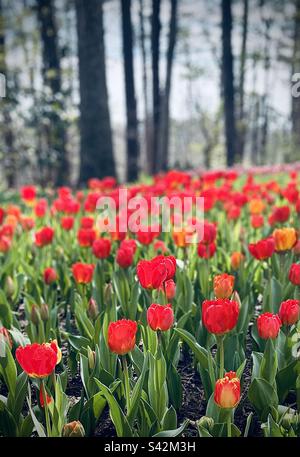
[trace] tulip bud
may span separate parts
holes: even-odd
[[[96,320],[97,317],[99,313],[98,309],[97,304],[94,298],[92,298],[89,300],[88,309],[88,315],[92,320]]]
[[[44,322],[48,321],[49,317],[49,309],[47,304],[45,303],[44,302],[41,306],[40,315],[43,322]]]
[[[238,303],[239,309],[241,309],[241,305],[242,306],[240,297],[237,291],[234,291],[232,296],[232,300]]]
[[[197,425],[202,427],[208,431],[209,432],[211,432],[214,426],[214,422],[213,418],[207,417],[208,416],[203,416],[197,421]]]
[[[176,293],[176,285],[174,281],[175,280],[170,279],[165,282],[164,287],[167,299],[170,300],[171,300],[175,297]]]
[[[31,320],[34,325],[38,325],[40,321],[40,313],[37,305],[32,305],[30,319],[31,317]]]
[[[107,283],[105,286],[104,291],[104,300],[105,304],[107,304],[111,303],[113,291],[112,285],[111,283]]]
[[[85,435],[85,431],[83,426],[80,421],[74,421],[64,425],[62,435],[64,437],[84,437]]]
[[[7,276],[6,279],[4,289],[7,297],[10,298],[12,297],[15,291],[14,281],[13,280],[11,276]]]
[[[87,350],[88,354],[88,361],[90,370],[93,370],[95,365],[95,351],[92,351],[90,347],[88,346]]]

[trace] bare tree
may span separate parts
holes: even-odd
[[[44,87],[49,90],[45,97],[45,104],[44,117],[50,121],[45,124],[45,132],[48,139],[47,143],[49,149],[48,153],[49,159],[47,166],[52,169],[51,164],[54,164],[55,171],[54,175],[55,185],[67,184],[69,179],[69,163],[66,148],[66,126],[64,120],[62,119],[63,109],[61,81],[61,76],[60,55],[58,46],[57,25],[56,27],[54,4],[53,0],[36,0],[38,19],[42,44],[43,66],[42,71],[43,73]]]
[[[161,0],[152,0],[151,34],[152,65],[152,79],[153,101],[153,122],[152,129],[153,145],[151,165],[151,173],[156,173],[158,170],[158,141],[160,117],[160,84],[159,80],[160,74],[159,70],[160,48],[160,32],[161,28],[160,17],[160,12]]]
[[[236,154],[236,137],[235,114],[235,97],[234,84],[233,61],[231,38],[232,26],[232,9],[231,11],[232,4],[231,0],[222,0],[222,76],[224,100],[225,130],[227,166],[233,166]]]
[[[131,16],[131,0],[121,0],[122,20],[123,55],[124,65],[125,85],[126,103],[127,125],[126,133],[127,153],[127,181],[135,181],[138,177],[138,167],[139,151],[138,130],[137,107],[136,101],[134,75],[133,50],[133,36]]]
[[[242,33],[242,41],[240,57],[239,89],[238,108],[238,136],[237,157],[242,160],[244,153],[246,131],[245,110],[244,106],[245,90],[245,71],[246,67],[247,47],[248,25],[248,20],[249,0],[243,0],[243,10]]]
[[[76,0],[77,31],[78,39],[79,72],[80,92],[80,132],[81,136],[80,145],[80,155],[81,161],[79,182],[84,183],[93,176],[102,177],[109,175],[115,175],[115,164],[113,155],[112,136],[108,100],[106,77],[103,19],[103,0]]]
[[[167,170],[168,160],[170,115],[169,109],[173,66],[175,46],[176,44],[177,22],[177,7],[178,3],[177,0],[171,0],[171,12],[169,30],[169,40],[167,54],[167,66],[165,87],[163,92],[161,94],[161,108],[160,125],[158,147],[158,170]]]
[[[8,83],[8,74],[6,62],[6,52],[5,25],[5,21],[2,0],[0,0],[0,72],[3,76],[3,81],[5,85],[6,97],[1,99],[0,104],[3,115],[4,137],[3,135],[4,147],[4,168],[8,186],[11,187],[15,186],[16,182],[16,171],[17,167],[16,158],[16,152],[14,144],[14,138],[12,122],[10,111],[11,107],[11,95]]]

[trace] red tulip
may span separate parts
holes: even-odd
[[[30,202],[34,200],[36,196],[36,187],[32,185],[26,185],[28,186],[23,186],[20,191],[21,197],[25,202]]]
[[[300,286],[300,264],[297,264],[295,263],[291,265],[289,272],[289,279],[291,283],[295,285]]]
[[[198,253],[199,257],[204,258],[212,258],[216,251],[216,246],[215,242],[213,242],[209,244],[205,244],[201,242],[200,242],[198,246]]]
[[[49,267],[45,269],[43,274],[44,280],[44,282],[48,285],[52,284],[53,283],[57,280],[57,273],[55,269],[50,267]]]
[[[96,234],[95,230],[91,229],[86,229],[82,228],[78,230],[77,237],[78,242],[81,247],[88,247],[92,246],[94,241],[96,237]]]
[[[74,278],[77,283],[82,283],[86,284],[91,282],[93,278],[93,274],[95,265],[93,264],[87,264],[78,262],[72,265],[72,271]]]
[[[6,252],[10,249],[11,245],[11,240],[8,238],[4,236],[1,236],[0,239],[0,252],[4,253]]]
[[[149,260],[151,261],[143,260],[139,260],[137,267],[137,275],[140,282],[143,288],[148,289],[157,289],[161,287],[163,283],[167,278],[168,273],[165,261],[157,261]]]
[[[80,223],[80,227],[83,229],[92,229],[94,224],[94,218],[92,217],[85,216],[81,218]]]
[[[280,328],[282,324],[280,319],[278,315],[267,312],[258,316],[257,321],[257,325],[259,336],[263,339],[276,339],[280,330]]]
[[[251,243],[248,247],[250,254],[258,260],[264,260],[270,258],[273,254],[275,250],[275,244],[274,239],[271,237],[259,241],[255,243]]]
[[[216,275],[214,278],[213,284],[215,297],[223,299],[228,298],[232,295],[233,291],[234,283],[235,279],[234,276],[223,273],[225,274]]]
[[[39,391],[39,399],[40,405],[43,409],[44,407],[44,398],[43,393],[41,388]],[[45,388],[45,393],[47,405],[48,405],[53,402],[53,397],[47,393],[47,392]]]
[[[57,354],[53,348],[51,347],[49,343],[37,344],[39,343],[34,343],[24,346],[26,347],[19,346],[16,351],[16,358],[18,362],[22,368],[30,377],[35,378],[43,378],[49,376],[54,370],[57,363]]]
[[[108,345],[110,350],[115,353],[120,355],[124,355],[134,349],[136,341],[137,323],[134,321],[123,319],[118,321],[110,323],[108,329]]]
[[[216,226],[215,224],[206,221],[204,222],[203,231],[203,238],[201,241],[201,243],[208,245],[209,245],[215,241],[217,233]]]
[[[162,289],[165,293],[168,300],[172,300],[175,297],[176,293],[176,285],[174,281],[175,280],[170,279],[166,281],[165,282],[162,288]]]
[[[50,227],[44,227],[35,233],[35,243],[38,247],[42,247],[51,244],[54,236],[54,229]]]
[[[174,315],[171,304],[163,305],[157,304],[153,303],[155,304],[151,304],[147,311],[147,319],[148,323],[152,330],[156,331],[158,330],[165,331],[169,330],[172,326],[174,322]]]
[[[118,249],[116,259],[116,261],[121,268],[128,268],[132,265],[134,258],[134,254],[132,249],[128,247],[124,247],[126,248],[122,248]]]
[[[100,258],[98,259],[103,259],[107,258],[110,254],[111,248],[111,243],[110,239],[106,238],[99,238],[93,242],[92,250],[95,257]]]
[[[215,300],[205,300],[202,305],[202,317],[203,323],[209,332],[218,335],[222,335],[231,331],[236,325],[238,320],[239,312],[239,307],[237,302],[226,299],[217,299]]]
[[[125,239],[121,241],[120,245],[120,249],[126,248],[130,248],[133,252],[134,255],[136,253],[137,245],[136,241],[133,239]]]
[[[262,215],[258,214],[255,214],[251,216],[251,226],[255,229],[257,229],[263,226],[264,224],[264,219]]]
[[[238,403],[239,403],[240,399],[240,381],[235,372],[231,371],[226,373],[224,378],[219,379],[216,381],[214,393],[214,400],[217,405],[221,408],[235,408]]]
[[[71,216],[66,216],[61,218],[61,226],[65,231],[69,231],[73,228],[74,224],[74,218]]]
[[[39,218],[41,218],[45,216],[48,208],[48,203],[46,199],[40,199],[37,203],[34,208],[35,215]]]
[[[300,301],[298,300],[290,299],[281,303],[279,311],[279,316],[282,323],[282,324],[287,325],[292,325],[296,323],[299,319],[300,315]]]

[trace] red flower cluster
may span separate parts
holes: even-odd
[[[161,288],[164,283],[174,277],[176,272],[176,259],[172,256],[166,256],[160,255],[149,261],[145,260],[138,261],[137,270],[137,275],[140,282],[143,288],[148,289],[157,289]]]

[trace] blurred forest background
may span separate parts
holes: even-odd
[[[0,0],[0,73],[6,77],[6,96],[0,99],[0,167],[2,187],[13,187],[30,181],[44,185],[81,185],[90,178],[116,174],[121,181],[134,181],[142,174],[154,174],[172,167],[186,169],[198,167],[211,168],[241,164],[246,166],[290,162],[300,159],[300,99],[291,96],[292,74],[300,71],[300,0],[25,0]]]

